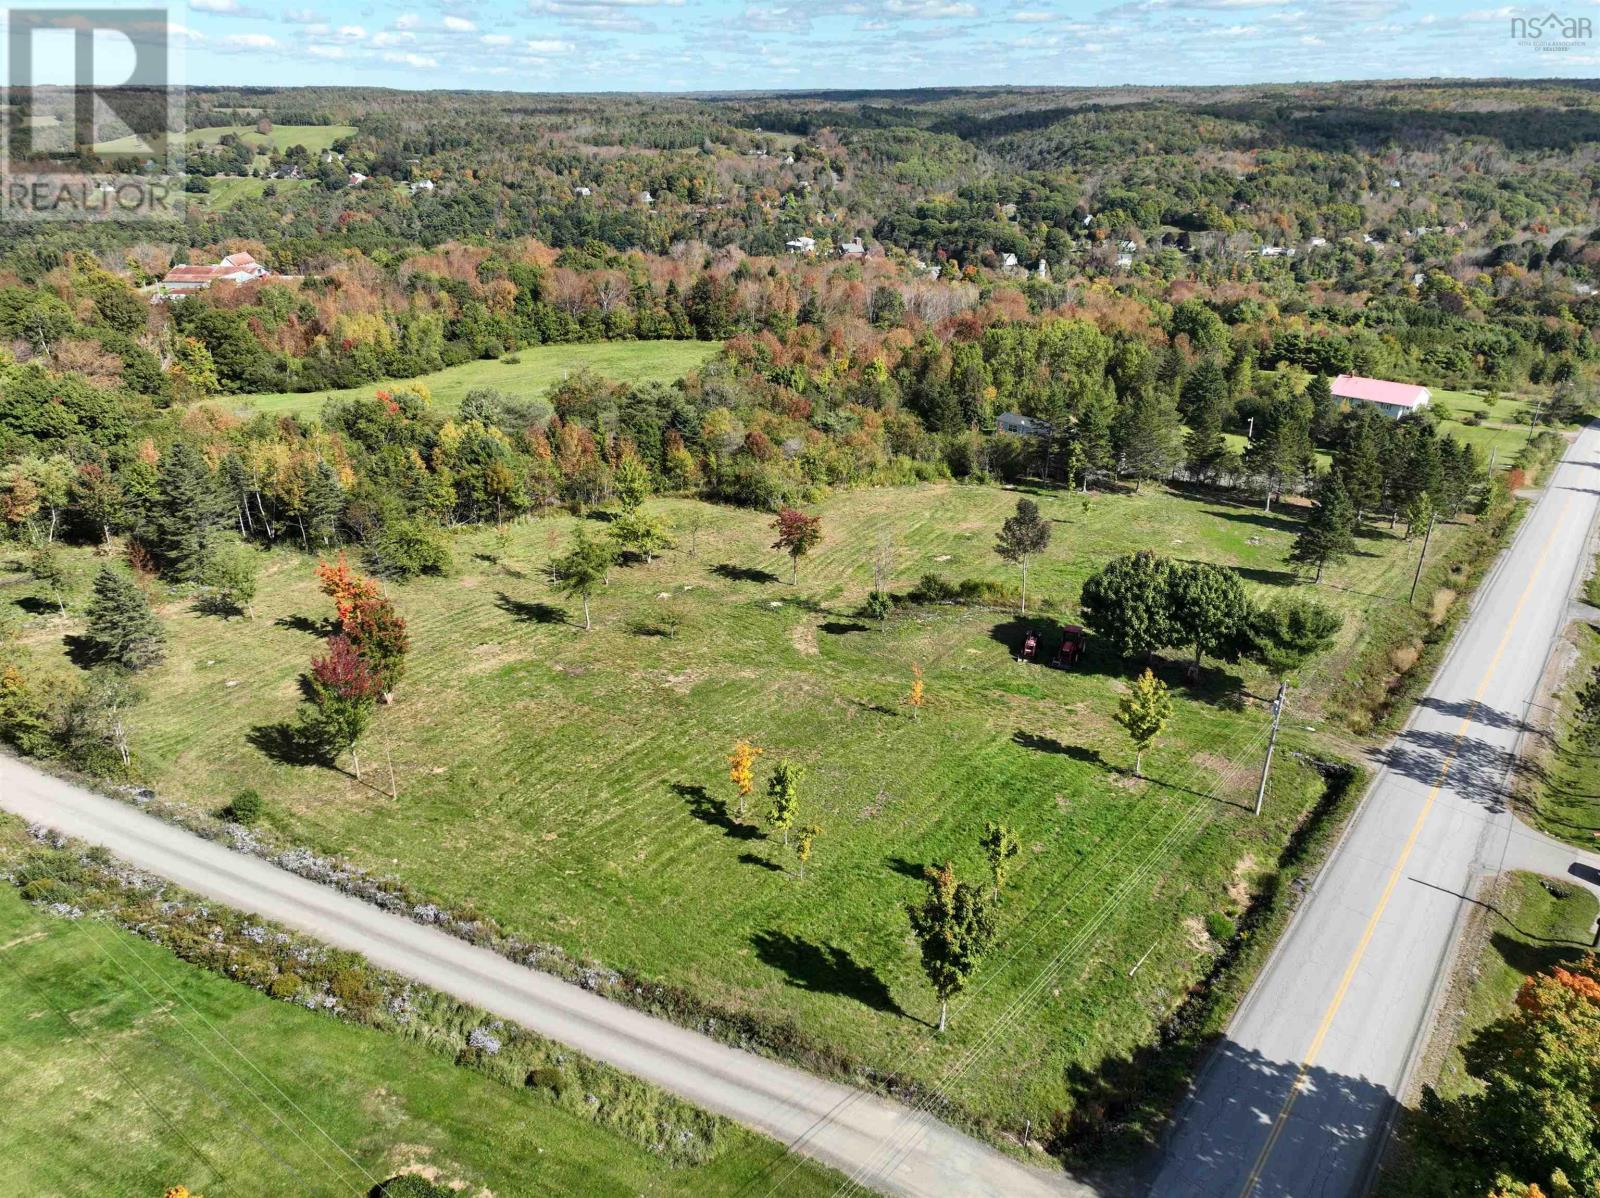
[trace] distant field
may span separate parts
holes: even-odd
[[[316,185],[310,180],[280,179],[274,180],[252,177],[214,177],[209,180],[209,192],[202,194],[190,194],[185,197],[190,203],[203,205],[212,211],[225,209],[242,200],[261,196],[270,182],[275,185],[280,195]]]
[[[265,997],[248,988],[182,962],[163,949],[97,920],[71,922],[37,913],[8,885],[0,886],[0,1105],[0,1152],[12,1193],[154,1198],[178,1183],[208,1198],[328,1198],[359,1195],[410,1163],[437,1170],[440,1182],[465,1182],[467,1194],[729,1196],[749,1193],[780,1149],[736,1128],[726,1127],[719,1154],[704,1166],[674,1168],[612,1132],[526,1091],[508,1088],[395,1035],[351,1026]],[[807,1163],[786,1176],[785,1193],[828,1194],[839,1179]]]
[[[797,1025],[803,1034],[933,1085],[1011,1128],[1068,1104],[1069,1070],[1095,1075],[1143,1043],[1214,959],[1216,918],[1231,918],[1322,790],[1322,779],[1302,753],[1349,752],[1320,733],[1327,682],[1308,679],[1296,691],[1264,817],[1249,815],[1265,726],[1266,678],[1231,666],[1192,689],[1167,665],[1177,698],[1174,723],[1145,762],[1151,781],[1133,780],[1128,740],[1110,718],[1128,675],[1103,651],[1071,673],[1014,661],[1024,628],[1051,629],[1049,617],[971,608],[933,607],[895,618],[886,633],[858,615],[882,537],[892,541],[891,587],[906,591],[925,572],[1014,582],[991,546],[1017,495],[1002,488],[946,485],[839,493],[818,506],[826,535],[792,587],[765,514],[672,499],[651,504],[678,524],[679,547],[649,566],[618,568],[594,603],[595,631],[574,627],[577,607],[550,593],[543,570],[579,522],[565,515],[512,524],[503,551],[487,529],[454,537],[455,573],[393,589],[416,646],[408,678],[368,739],[395,767],[399,801],[338,771],[283,763],[251,745],[252,730],[289,718],[328,603],[317,593],[310,560],[291,550],[267,555],[253,623],[198,615],[183,601],[165,607],[174,652],[140,682],[147,697],[130,719],[136,756],[164,796],[209,811],[246,785],[267,796],[274,824],[300,841],[397,875],[443,902],[475,905],[531,938],[686,988],[728,1009]],[[1364,534],[1359,553],[1312,589],[1283,568],[1296,517],[1146,486],[1140,494],[1040,494],[1055,542],[1032,570],[1031,593],[1057,601],[1070,621],[1083,579],[1109,557],[1139,547],[1238,566],[1255,594],[1311,593],[1347,614],[1341,646],[1317,678],[1337,678],[1376,614],[1405,599],[1418,546],[1382,528]],[[977,840],[988,819],[1011,821],[1024,845],[1001,916],[1003,939],[941,1039],[929,1034],[936,1007],[909,939],[903,905],[919,893],[922,866],[950,858],[967,878],[983,877]],[[765,776],[781,757],[804,767],[801,820],[824,828],[803,881],[791,851],[763,830]],[[766,748],[747,823],[730,808],[725,756],[738,736]],[[45,670],[67,671],[62,637],[79,626],[42,613],[26,619],[18,644]],[[926,677],[927,708],[914,720],[903,702],[919,665]],[[74,550],[75,611],[97,561]],[[21,578],[12,591],[25,612],[54,610]],[[1437,553],[1461,532],[1450,524],[1435,532]],[[705,519],[692,557],[686,521]]]
[[[273,150],[284,151],[294,145],[301,145],[314,154],[331,147],[334,142],[357,132],[355,127],[342,125],[312,126],[283,125],[274,127],[270,134],[261,135],[253,124],[188,130],[185,143],[191,148],[219,144],[223,136],[230,133],[259,152]],[[143,152],[144,142],[138,136],[130,136],[96,144],[96,154],[111,155]]]
[[[214,402],[233,408],[248,408],[265,412],[316,415],[326,399],[370,396],[377,389],[402,390],[420,383],[426,386],[435,405],[445,410],[455,410],[470,389],[490,386],[521,397],[538,398],[573,371],[585,368],[618,382],[674,381],[699,368],[720,349],[720,343],[693,341],[620,341],[611,342],[538,346],[519,350],[517,364],[489,358],[467,363],[414,379],[388,380],[345,390],[297,393],[265,393],[220,398]]]

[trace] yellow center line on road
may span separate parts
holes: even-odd
[[[1243,1187],[1239,1198],[1251,1198],[1300,1093],[1308,1072],[1312,1068],[1421,833],[1479,705],[1514,634],[1526,601],[1535,589],[1558,532],[1562,529],[1573,499],[1570,493],[1542,549],[1499,643],[1468,708],[1457,729],[1451,745],[1382,892],[1305,1055],[1287,1097]]]

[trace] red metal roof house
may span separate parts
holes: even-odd
[[[1339,375],[1330,386],[1335,399],[1374,404],[1387,415],[1397,418],[1426,406],[1432,398],[1428,387],[1351,375]]]

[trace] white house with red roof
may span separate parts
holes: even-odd
[[[1334,398],[1354,403],[1358,402],[1372,404],[1391,417],[1398,418],[1428,405],[1432,397],[1428,387],[1351,375],[1340,375],[1330,384]]]
[[[249,253],[241,251],[228,255],[214,265],[181,264],[172,268],[157,287],[155,299],[178,298],[204,289],[219,281],[242,283],[267,276],[272,273]]]

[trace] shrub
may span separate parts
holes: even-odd
[[[559,1100],[565,1093],[570,1085],[565,1071],[558,1066],[542,1066],[529,1071],[526,1083],[529,1088],[546,1090]]]
[[[449,550],[439,530],[410,521],[398,521],[387,526],[368,548],[369,563],[373,571],[382,576],[403,581],[425,574],[446,574],[452,565]]]
[[[1237,928],[1233,920],[1221,912],[1211,912],[1206,916],[1205,923],[1206,929],[1211,938],[1220,943],[1225,943],[1233,938],[1237,932]]]
[[[258,792],[252,788],[247,788],[237,793],[219,813],[222,818],[250,827],[259,821],[264,812],[265,804]]]
[[[381,1183],[371,1191],[371,1198],[455,1198],[453,1190],[436,1184],[417,1174],[403,1174]]]
[[[958,586],[936,573],[928,573],[923,575],[912,592],[912,598],[919,602],[930,603],[954,602],[959,594]]]

